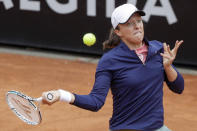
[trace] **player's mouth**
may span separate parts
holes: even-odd
[[[136,35],[142,34],[142,32],[141,31],[137,31],[133,34]]]

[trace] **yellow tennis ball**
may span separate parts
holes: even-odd
[[[92,33],[86,33],[83,37],[83,43],[88,46],[91,46],[95,44],[96,40],[96,38],[94,34]]]

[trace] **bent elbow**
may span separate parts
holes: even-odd
[[[184,90],[184,86],[180,87],[175,87],[177,86],[173,87],[171,86],[169,87],[172,92],[173,90],[173,92],[178,94],[182,94]]]
[[[179,90],[175,93],[179,94],[182,94],[184,90],[183,88],[182,90]]]
[[[181,94],[182,94],[184,90],[184,79],[183,82],[180,86],[180,88],[178,88],[178,92],[176,93]]]
[[[98,103],[100,104],[96,104],[94,108],[93,107],[91,111],[96,112],[97,112],[103,107],[104,103]]]

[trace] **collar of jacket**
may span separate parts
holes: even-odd
[[[148,51],[147,60],[149,56],[150,57],[158,53],[159,52],[161,52],[161,50],[163,47],[161,43],[157,41],[148,41],[145,37],[143,41],[146,42],[144,43],[148,45]],[[125,51],[131,53],[131,54],[136,56],[135,50],[130,50],[128,46],[122,41],[121,40],[120,46],[119,44],[120,48],[121,48]]]

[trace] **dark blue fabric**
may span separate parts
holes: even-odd
[[[161,42],[155,41],[145,41],[148,45],[148,53],[145,64],[143,64],[134,51],[129,49],[122,41],[119,45],[103,55],[98,64],[96,71],[94,87],[93,88],[89,95],[79,95],[75,94],[75,100],[73,104],[81,108],[93,111],[98,111],[104,104],[107,95],[110,87],[113,95],[113,114],[110,120],[110,129],[114,130],[123,129],[133,129],[147,131],[151,131],[159,128],[163,126],[164,119],[163,102],[163,82],[165,81],[171,90],[176,93],[182,93],[184,86],[184,81],[181,75],[178,73],[177,79],[173,82],[169,82],[166,78],[165,72],[163,66],[163,59],[160,53],[163,52],[163,46]]]

